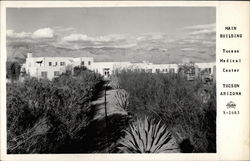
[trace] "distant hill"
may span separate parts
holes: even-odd
[[[175,63],[182,62],[183,58],[196,62],[210,62],[215,61],[215,46],[209,47],[205,47],[200,44],[196,44],[196,46],[192,46],[187,44],[163,44],[159,45],[141,44],[135,47],[126,48],[106,47],[102,47],[98,48],[94,47],[88,47],[77,49],[72,49],[61,46],[59,47],[55,46],[51,43],[24,41],[7,41],[7,61],[17,61],[20,63],[24,63],[26,58],[26,52],[32,52],[34,56],[40,56],[38,57],[48,56],[67,57],[65,56],[74,57],[81,57],[79,56],[93,57],[95,62],[106,61],[124,61],[139,62],[145,60],[155,63]],[[199,50],[193,50],[193,48],[199,48]]]

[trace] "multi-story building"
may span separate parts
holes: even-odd
[[[93,65],[93,70],[98,73],[99,73],[105,77],[108,77],[113,74],[117,71],[125,70],[129,70],[141,72],[156,73],[177,73],[178,71],[178,65],[176,64],[155,64],[144,61],[141,63],[122,62],[94,62]]]
[[[102,75],[107,78],[108,77],[109,77],[113,74],[114,74],[116,70],[128,69],[131,65],[133,63],[127,62],[94,62],[93,65],[92,71],[93,69],[93,71]]]
[[[189,63],[179,64],[179,67],[178,72],[187,77],[187,80],[194,80],[198,78],[199,78],[205,81],[205,79],[210,80],[208,81],[215,80],[215,76],[216,72],[215,63],[211,62],[213,63],[209,62],[211,63]]]
[[[32,77],[43,78],[51,79],[58,76],[67,70],[71,70],[76,66],[85,66],[89,69],[92,69],[93,59],[94,58],[88,57],[81,57],[77,58],[69,57],[34,57],[33,58],[32,53],[28,53],[27,56],[26,61],[23,65],[21,70],[26,72],[28,75]]]
[[[84,66],[93,71],[102,75],[106,78],[110,77],[113,74],[117,71],[126,70],[130,70],[143,72],[154,73],[178,73],[180,67],[184,64],[155,64],[145,61],[141,63],[121,62],[94,62],[93,57],[80,57],[76,58],[72,57],[33,57],[31,53],[27,53],[26,64],[23,64],[22,68],[28,75],[32,77],[52,79],[67,71],[73,72],[73,68],[77,66]],[[192,65],[194,66],[194,70],[190,71],[186,73],[188,80],[192,80],[198,77],[202,74],[206,76],[205,78],[210,77],[215,77],[215,63],[196,63]]]

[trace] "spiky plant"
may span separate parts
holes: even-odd
[[[173,137],[166,126],[161,124],[160,120],[158,123],[154,123],[154,120],[149,120],[146,116],[144,120],[140,119],[129,125],[129,129],[125,130],[126,136],[121,140],[120,145],[121,145],[119,148],[121,152],[130,153],[162,153],[175,152],[179,149]]]
[[[116,105],[120,107],[125,110],[127,110],[129,103],[129,94],[123,89],[118,89],[116,92],[115,97],[115,101]]]

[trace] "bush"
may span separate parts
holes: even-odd
[[[114,74],[113,76],[112,74],[111,79],[109,83],[109,86],[114,89],[119,89],[120,87],[119,88],[119,83],[118,79]]]
[[[194,147],[194,152],[216,152],[216,93],[215,84],[211,85],[206,85],[199,81],[188,81],[177,74],[169,74],[137,72],[127,71],[123,71],[117,74],[120,87],[128,92],[130,96],[129,101],[128,112],[132,113],[136,117],[144,117],[145,115],[156,118],[163,121],[167,126],[172,128],[175,136],[180,144],[183,140],[188,139]],[[204,97],[200,95],[200,89],[204,89],[209,96],[210,97]]]
[[[20,74],[21,66],[18,62],[8,62],[10,61],[6,62],[6,78],[12,80],[10,81],[18,80],[21,73]]]
[[[93,99],[99,88],[103,84],[101,76],[87,70],[84,70],[73,77],[70,75],[62,75],[52,81],[46,80],[39,80],[35,78],[26,79],[24,82],[20,82],[7,84],[7,115],[8,153],[58,153],[63,151],[63,147],[67,146],[71,140],[77,139],[82,140],[85,134],[84,130],[88,124],[88,113],[91,99]]]
[[[123,89],[119,89],[116,91],[115,98],[115,102],[116,102],[115,104],[119,107],[125,110],[127,110],[127,109],[129,105],[129,100],[128,102],[129,98],[129,94]]]

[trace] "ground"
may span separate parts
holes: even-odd
[[[110,89],[106,91],[106,103],[107,115],[110,116],[114,114],[127,115],[127,112],[117,105],[116,102],[115,96],[116,92],[119,89]],[[92,102],[92,106],[95,107],[96,111],[95,115],[93,119],[94,120],[99,119],[103,119],[101,118],[105,117],[105,95],[105,91],[103,90],[100,95],[100,96],[97,100]]]
[[[129,118],[127,112],[118,106],[115,102],[115,96],[117,89],[110,89],[106,91],[106,99],[107,119],[105,116],[105,92],[103,89],[100,93],[99,96],[96,100],[92,102],[92,106],[91,107],[93,111],[93,116],[88,127],[87,128],[86,142],[87,148],[86,148],[82,150],[86,152],[99,153],[108,153],[117,152],[118,149],[116,148],[119,144],[119,140],[123,137],[124,137],[124,131],[122,131],[128,127]]]

